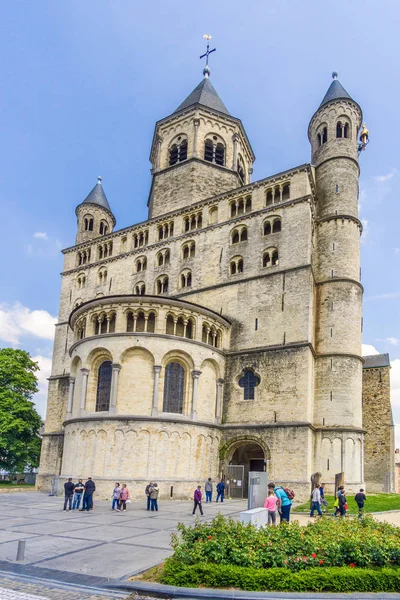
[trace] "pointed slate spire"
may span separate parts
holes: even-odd
[[[112,214],[112,212],[105,194],[101,183],[102,179],[99,175],[97,183],[82,203],[83,204],[94,204],[99,206],[107,210]]]
[[[205,76],[201,82],[178,107],[174,112],[175,113],[179,112],[184,109],[197,104],[204,106],[225,114],[230,116],[230,114],[211,83],[209,77]]]
[[[348,99],[353,100],[351,97],[341,84],[337,78],[339,73],[333,71],[332,76],[333,80],[331,84],[320,105],[320,109],[324,105],[332,101],[340,99]]]

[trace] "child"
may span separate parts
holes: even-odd
[[[121,490],[120,485],[118,482],[116,482],[112,497],[112,510],[116,510],[119,511],[120,505],[119,499],[119,495]]]
[[[271,525],[276,526],[276,516],[277,506],[279,509],[280,503],[279,499],[275,495],[273,488],[269,488],[267,497],[265,501],[264,508],[268,509],[268,524],[273,524]]]
[[[359,510],[359,517],[362,517],[364,510],[364,504],[366,500],[366,496],[362,487],[359,492],[355,495],[355,500],[358,506]]]

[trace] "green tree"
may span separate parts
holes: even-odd
[[[31,400],[33,396],[38,390],[36,372],[39,368],[38,364],[32,360],[28,353],[20,349],[2,348],[0,352],[0,468],[13,473],[23,471],[27,468],[33,468],[39,465],[41,442],[39,431],[42,421]]]

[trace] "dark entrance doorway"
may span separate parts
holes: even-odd
[[[242,483],[243,489],[243,497],[247,498],[248,494],[248,477],[249,471],[265,471],[266,469],[265,455],[263,450],[259,444],[252,442],[250,443],[246,443],[236,448],[228,465],[239,465],[243,466],[243,479]]]

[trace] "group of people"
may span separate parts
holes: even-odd
[[[90,476],[85,484],[81,478],[76,485],[72,482],[72,478],[68,478],[68,480],[64,485],[64,489],[65,497],[63,510],[75,510],[86,511],[93,510],[93,494],[96,488],[94,482]],[[82,508],[80,508],[82,497],[83,499]]]
[[[124,482],[121,486],[119,482],[116,482],[112,495],[112,510],[120,511],[125,512],[127,503],[130,502],[130,494],[126,484]]]
[[[201,487],[199,484],[194,492],[194,505],[192,513],[194,516],[198,507],[201,515],[203,515],[202,500],[203,496],[202,495]],[[224,503],[225,491],[225,484],[223,480],[220,480],[216,487],[217,495],[216,502],[220,501]],[[212,479],[210,477],[205,484],[206,503],[212,502],[213,486]]]
[[[291,492],[281,486],[277,486],[272,481],[268,485],[268,495],[263,506],[268,510],[268,524],[275,526],[277,523],[277,514],[279,514],[280,522],[284,521],[289,522],[290,520],[290,512],[292,504]]]

